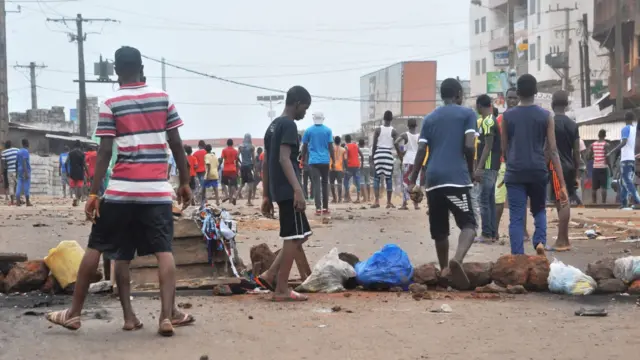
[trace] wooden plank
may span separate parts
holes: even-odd
[[[23,253],[0,253],[0,261],[5,262],[13,263],[14,262],[24,262],[28,260],[28,258],[27,254]]]
[[[185,290],[204,290],[211,289],[218,285],[225,285],[238,284],[241,282],[241,278],[229,277],[222,277],[220,278],[202,278],[182,280],[176,282],[176,290],[180,291]],[[140,291],[153,291],[159,289],[159,284],[157,283],[147,283],[135,286],[133,290]]]
[[[176,266],[200,264],[208,264],[208,254],[205,242],[201,236],[197,237],[174,238],[172,245]],[[136,257],[131,263],[131,268],[152,267],[157,267],[157,261],[154,255],[148,255],[150,256]]]
[[[179,219],[174,221],[174,240],[177,238],[183,238],[194,237],[198,236],[202,238],[202,234],[201,230],[195,222],[194,220],[190,219]]]
[[[176,279],[182,280],[183,279],[209,278],[213,278],[213,268],[208,265],[194,264],[196,265],[185,265],[176,267]],[[133,284],[136,285],[154,283],[158,283],[158,268],[148,267],[141,268],[131,268],[131,279]]]

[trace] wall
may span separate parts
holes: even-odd
[[[360,79],[360,97],[363,101],[361,103],[361,124],[376,120],[381,120],[385,111],[390,110],[397,117],[402,111],[402,79],[403,63],[398,63],[391,66],[363,76]]]
[[[49,131],[57,131],[73,133],[74,131],[74,124],[66,120],[64,111],[64,107],[55,106],[50,109],[31,109],[24,112],[14,112],[10,113],[10,122],[23,124]]]
[[[469,32],[471,46],[470,51],[470,83],[471,87],[470,92],[473,97],[486,92],[486,72],[495,71],[495,68],[492,54],[488,49],[489,43],[491,39],[491,30],[498,28],[496,16],[494,12],[484,7],[470,5],[470,21]],[[486,17],[486,28],[484,32],[475,33],[475,20]],[[481,64],[483,59],[485,59],[485,70],[483,73]],[[480,68],[478,72],[476,70],[476,61],[480,62]]]
[[[99,118],[99,102],[97,97],[93,97],[89,96],[87,99],[87,111],[86,115],[87,123],[87,134],[92,135],[96,129]],[[76,102],[76,109],[80,109],[79,103],[79,99]]]
[[[437,61],[411,61],[403,63],[402,96],[402,103],[401,114],[403,117],[412,116],[423,116],[430,113],[435,109],[436,89]]]
[[[9,133],[9,138],[12,142],[12,146],[20,148],[22,139],[28,139],[29,143],[30,151],[36,153],[42,153],[44,154],[49,152],[49,139],[46,138],[44,132],[37,132],[20,129],[10,128]]]
[[[32,177],[31,182],[31,193],[34,198],[38,196],[61,196],[62,194],[61,181],[58,175],[59,164],[57,156],[41,156],[33,154],[31,156]]]

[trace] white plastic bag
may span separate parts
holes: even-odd
[[[594,292],[597,286],[596,281],[591,277],[585,274],[573,266],[567,265],[556,259],[555,258],[550,267],[550,271],[548,279],[549,289],[551,292],[571,295],[588,295]]]
[[[353,267],[349,264],[339,259],[337,248],[333,248],[330,252],[318,261],[314,267],[311,274],[301,285],[296,288],[296,291],[313,293],[318,292],[331,293],[345,291],[343,284],[350,278],[356,277],[356,273]]]
[[[640,279],[640,256],[629,256],[624,258],[616,259],[614,267],[614,275],[617,279],[621,280],[626,283],[630,283],[636,280]]]

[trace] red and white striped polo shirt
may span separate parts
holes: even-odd
[[[605,141],[597,141],[591,145],[594,157],[593,168],[607,168],[605,149],[607,142]]]
[[[169,151],[165,132],[184,125],[167,93],[161,90],[153,89],[142,83],[135,83],[120,87],[114,95],[101,104],[99,120],[96,131],[97,137],[114,137],[118,150],[117,158],[108,187],[105,193],[105,201],[123,203],[164,204],[171,204],[173,190],[167,179]]]

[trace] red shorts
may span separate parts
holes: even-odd
[[[82,180],[74,180],[70,178],[68,179],[69,187],[72,188],[82,188],[84,185],[84,181]]]

